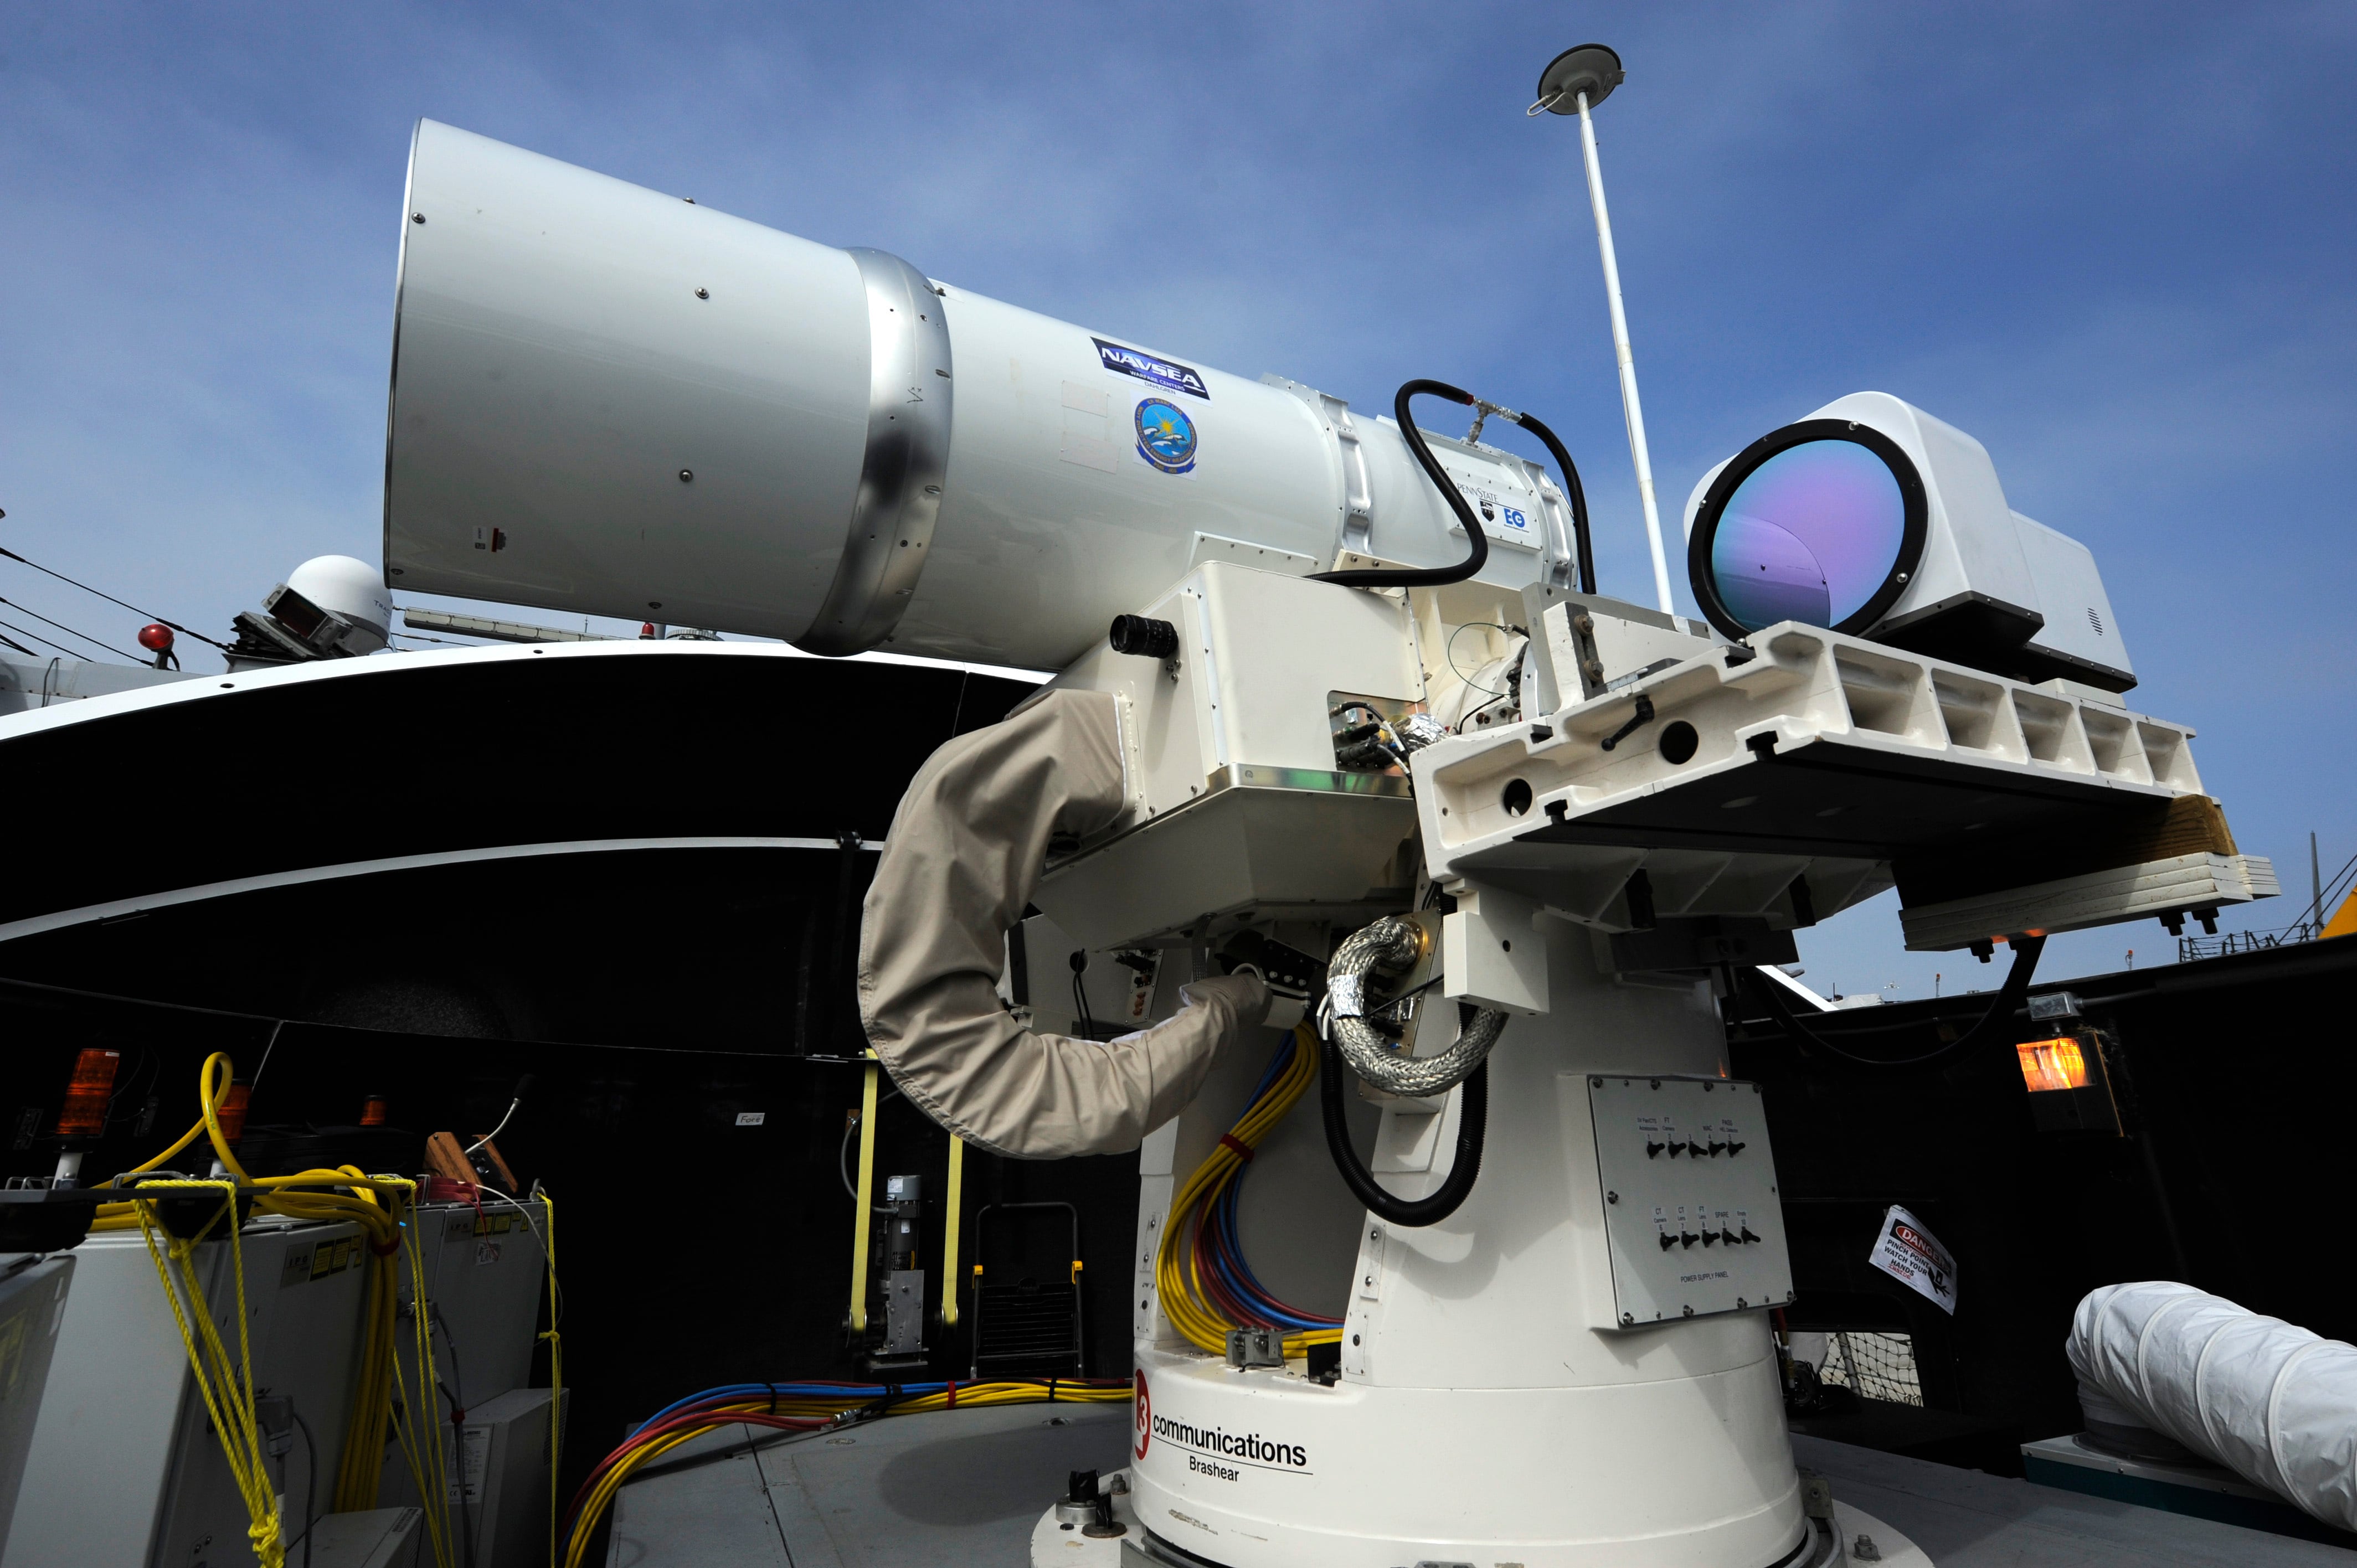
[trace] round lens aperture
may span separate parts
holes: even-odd
[[[1748,468],[1706,521],[1710,527],[1706,561],[1710,586],[1727,615],[1744,633],[1788,619],[1830,628],[1845,627],[1878,598],[1894,596],[1902,556],[1910,551],[1910,510],[1920,541],[1921,501],[1914,505],[1890,457],[1848,435],[1798,440],[1766,438],[1781,448]]]

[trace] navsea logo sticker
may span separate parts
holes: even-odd
[[[1200,372],[1189,367],[1100,338],[1093,338],[1103,369],[1139,379],[1169,391],[1185,393],[1208,401],[1210,393]]]
[[[1189,414],[1173,403],[1161,398],[1148,398],[1138,403],[1135,414],[1138,455],[1150,465],[1166,474],[1181,475],[1194,469],[1199,441],[1197,428]]]

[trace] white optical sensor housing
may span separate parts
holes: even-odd
[[[1707,472],[1690,496],[1684,516],[1691,581],[1704,614],[1723,635],[1738,639],[1780,620],[1795,619],[2023,680],[2064,679],[2117,693],[2136,682],[2092,554],[2083,543],[2011,510],[1987,450],[1972,436],[1889,393],[1867,392],[1847,395],[1767,435]]]

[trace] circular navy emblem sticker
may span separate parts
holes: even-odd
[[[1189,414],[1171,403],[1160,398],[1146,398],[1137,404],[1135,414],[1138,455],[1156,468],[1168,474],[1184,474],[1194,468],[1199,438],[1197,429]]]

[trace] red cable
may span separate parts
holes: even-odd
[[[816,1431],[834,1424],[830,1418],[783,1417],[707,1407],[676,1412],[635,1433],[594,1468],[566,1509],[562,1523],[562,1535],[571,1537],[582,1507],[603,1477],[634,1450],[657,1438],[687,1426],[702,1425],[709,1429],[737,1423],[786,1431]],[[1109,1390],[1132,1386],[1126,1379],[1061,1379],[1051,1380],[1068,1387]],[[797,1380],[805,1386],[833,1387],[872,1396],[874,1386],[820,1380]],[[1039,1385],[1043,1379],[985,1380],[987,1381]],[[720,1403],[743,1398],[739,1394],[721,1396]]]
[[[821,1430],[832,1423],[825,1418],[788,1418],[748,1412],[705,1411],[682,1412],[641,1430],[601,1461],[587,1477],[565,1512],[564,1533],[569,1537],[581,1509],[604,1476],[631,1453],[650,1442],[685,1427],[700,1425],[709,1429],[737,1423],[780,1430],[803,1432]]]

